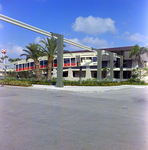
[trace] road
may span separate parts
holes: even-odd
[[[137,86],[136,88],[129,88],[103,92],[86,93],[82,92],[63,91],[57,90],[47,90],[13,87],[4,86],[0,88],[0,150],[147,150],[148,148],[148,87]]]

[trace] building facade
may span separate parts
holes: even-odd
[[[64,53],[63,56],[63,77],[68,80],[79,80],[80,74],[80,70],[81,72],[82,81],[83,80],[97,78],[97,52],[95,51],[91,51],[84,50],[80,51],[72,51],[70,55],[70,53]],[[133,46],[128,46],[130,47],[126,47],[110,48],[101,49],[99,50],[104,50],[110,52],[117,53],[115,54],[123,56],[123,79],[129,79],[131,76],[131,70],[137,68],[137,67],[142,68],[148,64],[148,58],[146,54],[142,54],[139,59],[129,58],[129,52]],[[15,62],[14,69],[17,72],[32,70],[32,71],[35,69],[34,62],[32,59],[27,60],[29,61],[23,60]],[[102,72],[102,79],[105,78],[110,79],[110,56],[108,55],[102,55],[102,68],[106,68],[106,70]],[[114,57],[113,61],[115,62],[113,64],[114,80],[119,80],[120,78],[120,60],[118,57]],[[46,76],[47,60],[47,56],[44,56],[39,58],[40,64],[40,69],[42,70],[42,74]],[[57,77],[57,57],[55,54],[54,63],[53,61],[52,77]]]

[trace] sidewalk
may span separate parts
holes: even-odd
[[[148,86],[144,86],[128,85],[112,86],[70,86],[58,87],[51,85],[33,85],[32,87],[28,87],[28,88],[33,89],[50,90],[54,91],[53,90],[67,91],[82,92],[92,93],[95,92],[104,92],[118,90],[126,89],[131,88],[148,88]]]

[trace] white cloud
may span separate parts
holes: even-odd
[[[3,26],[0,22],[0,29],[4,28],[3,27]]]
[[[142,42],[146,42],[148,40],[148,36],[142,35],[140,33],[136,33],[132,34],[128,31],[124,32],[121,36],[117,36],[117,38],[124,39],[131,41]]]
[[[82,43],[84,43],[91,47],[100,48],[106,47],[108,44],[108,42],[106,40],[102,39],[98,39],[98,37],[95,38],[91,37],[87,37],[89,36],[85,37],[82,41]]]
[[[70,40],[77,43],[91,47],[98,48],[103,48],[108,46],[108,42],[106,40],[102,39],[98,39],[98,37],[95,38],[91,37],[87,37],[89,36],[86,37],[80,41],[80,40],[76,38],[72,39],[68,39]],[[69,45],[64,49],[67,49],[71,51],[72,50],[80,50],[81,48],[73,46],[74,45]]]
[[[75,38],[73,39],[68,39],[70,40],[77,43],[81,44],[82,43],[78,40],[80,39]]]
[[[2,11],[2,5],[0,3],[0,11]]]
[[[20,56],[23,52],[24,54],[23,49],[21,46],[15,45],[13,46],[12,46],[9,52],[11,53],[9,54],[13,53],[11,54],[19,56],[18,55]]]
[[[2,45],[1,43],[0,48],[2,49],[6,49],[7,51],[7,55],[11,58],[21,57],[20,56],[21,54],[25,52],[21,51],[24,49],[20,46],[16,45],[9,44],[5,45]]]
[[[96,17],[96,18],[92,16],[86,17],[85,18],[80,16],[81,17],[76,18],[75,22],[72,27],[75,30],[73,31],[79,32],[83,32],[89,34],[95,34],[93,35],[100,33],[105,33],[109,31],[113,33],[116,33],[117,32],[117,28],[116,30],[114,23],[116,22],[110,18],[105,18],[105,19],[98,17]]]
[[[35,37],[37,38],[33,41],[37,44],[39,44],[40,40],[42,40],[41,37],[37,36],[39,37]]]
[[[148,36],[140,35],[140,33],[136,33],[132,35],[130,35],[130,39],[131,41],[144,42],[148,39]]]
[[[126,35],[130,35],[130,33],[131,32],[127,31],[122,34]]]
[[[67,44],[69,45],[64,49],[76,50],[80,50],[80,48],[72,45]],[[82,43],[78,40],[80,39],[75,38],[73,39],[68,39],[70,40],[77,43],[81,44]]]

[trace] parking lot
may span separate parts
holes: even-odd
[[[148,148],[148,87],[139,86],[122,88],[118,88],[115,90],[106,90],[98,92],[97,90],[90,92],[66,90],[58,90],[43,88],[32,88],[18,87],[0,86],[0,149],[3,150],[147,150]]]

